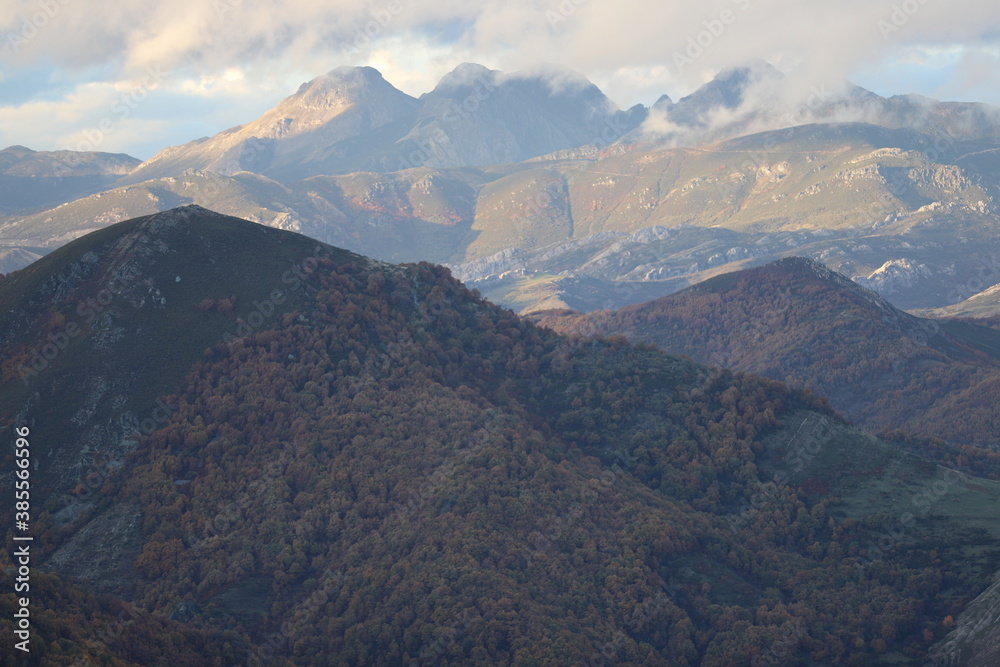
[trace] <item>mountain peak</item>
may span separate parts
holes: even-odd
[[[345,78],[361,77],[373,80],[384,80],[382,74],[376,69],[370,66],[353,66],[343,65],[335,68],[327,73],[327,76]]]
[[[741,105],[749,88],[763,81],[777,81],[783,78],[783,74],[765,61],[758,61],[747,65],[726,69],[719,72],[713,79],[679,101],[675,107],[674,113],[690,108],[685,115],[691,115],[691,112],[703,114],[712,108],[719,107],[734,109]]]
[[[421,148],[414,153],[422,157],[421,164],[435,167],[515,162],[559,151],[600,143],[610,143],[638,125],[645,109],[623,112],[582,74],[558,65],[546,64],[512,73],[504,73],[475,64],[465,63],[443,77],[434,89],[419,98],[422,105],[419,120],[403,140]]]
[[[337,153],[336,146],[364,134],[373,132],[413,113],[418,105],[417,100],[393,87],[375,68],[343,66],[301,85],[297,91],[253,122],[224,131],[212,137],[162,151],[134,171],[123,183],[127,183],[174,175],[190,169],[208,170],[225,175],[246,171],[268,175],[278,173],[299,176],[310,168],[303,165],[323,163]]]
[[[463,87],[490,78],[494,78],[500,72],[488,68],[482,65],[474,63],[462,63],[441,78],[433,91],[441,91],[450,89]]]
[[[770,292],[784,298],[778,292],[778,285],[793,284],[795,292],[801,292],[811,286],[837,294],[839,298],[853,298],[854,302],[881,314],[885,322],[890,322],[901,332],[912,333],[919,326],[916,318],[897,308],[878,293],[817,261],[806,257],[795,256],[779,259],[764,265],[714,277],[688,289],[692,291],[730,292],[735,284],[744,285],[739,289],[746,289],[748,285],[754,285],[753,290],[759,294]]]
[[[22,157],[26,155],[32,154],[36,152],[22,145],[13,145],[1,150],[0,149],[0,153],[10,153],[14,154],[19,157]]]
[[[216,218],[221,219],[229,217],[193,203],[173,208],[151,215],[148,220],[153,221],[171,219],[177,219],[190,220],[194,218]]]
[[[784,74],[779,70],[770,64],[763,60],[756,60],[756,61],[740,66],[728,68],[721,70],[714,79],[716,81],[741,84],[752,83],[765,79],[773,79],[778,80],[784,78]]]
[[[376,69],[366,66],[362,67],[342,66],[301,85],[296,93],[282,101],[278,108],[300,107],[316,109],[343,108],[368,101],[375,97],[401,93],[388,83]]]
[[[431,91],[423,94],[419,97],[419,101],[425,105],[429,102],[433,105],[442,99],[455,99],[468,96],[478,89],[485,88],[491,90],[500,85],[503,73],[475,63],[462,63],[442,77]]]
[[[551,63],[543,63],[537,66],[523,69],[506,76],[504,82],[513,89],[522,91],[526,94],[551,98],[555,100],[562,100],[570,104],[579,104],[617,110],[617,106],[612,103],[597,86],[582,73],[565,66]]]
[[[652,106],[651,109],[659,109],[661,108],[667,110],[674,105],[674,103],[670,96],[666,94],[662,94],[656,101]]]
[[[747,93],[752,88],[762,83],[774,83],[784,78],[783,74],[765,61],[757,61],[746,65],[721,70],[713,79],[679,100],[676,104],[661,104],[662,98],[654,107],[666,111],[667,117],[672,123],[693,128],[707,126],[713,113],[720,109],[731,110],[739,108],[745,102]]]

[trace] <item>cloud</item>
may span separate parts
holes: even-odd
[[[260,90],[246,83],[239,68],[231,68],[218,76],[169,82],[149,73],[142,79],[82,83],[71,87],[58,97],[36,99],[0,106],[0,146],[19,144],[40,150],[57,150],[64,149],[111,152],[125,152],[145,159],[167,145],[189,140],[226,127],[235,102],[241,113],[253,116],[262,113],[287,94],[285,90],[270,99],[260,100]],[[181,141],[176,140],[177,125],[182,125]]]
[[[940,45],[988,43],[990,34],[1000,30],[1000,15],[984,0],[899,0],[891,3],[860,0],[790,2],[786,0],[715,0],[705,3],[664,3],[654,0],[523,0],[459,2],[455,0],[281,0],[256,4],[241,0],[179,0],[169,3],[135,0],[103,4],[100,11],[79,0],[0,0],[0,34],[19,34],[34,21],[36,30],[15,52],[4,53],[19,63],[47,57],[70,68],[112,61],[120,63],[124,77],[153,65],[168,69],[191,67],[214,70],[255,61],[282,60],[300,64],[319,56],[329,59],[327,71],[354,55],[384,50],[384,42],[393,37],[427,35],[433,40],[444,23],[453,28],[449,44],[482,60],[500,60],[505,69],[518,69],[543,61],[560,62],[585,72],[597,69],[669,66],[665,83],[691,88],[712,72],[758,58],[796,60],[822,78],[845,77],[860,63],[881,59],[891,52],[913,44]],[[677,64],[677,54],[691,59],[687,66]],[[43,6],[57,7],[47,17]]]
[[[3,144],[43,145],[47,147],[86,149],[83,133],[78,131],[66,132],[66,128],[89,128],[96,132],[102,118],[112,116],[111,107],[116,101],[118,93],[113,85],[103,84],[83,84],[62,99],[33,101],[16,106],[0,107],[0,136]],[[115,142],[112,133],[105,133],[105,138],[110,140],[90,143],[102,145],[94,150],[115,150]],[[59,135],[55,140],[56,145],[52,146],[53,127]]]
[[[711,78],[717,71],[763,58],[780,68],[805,91],[814,85],[832,87],[861,69],[909,57],[926,59],[916,67],[933,68],[949,57],[957,76],[943,92],[967,98],[979,91],[999,89],[995,36],[1000,33],[1000,15],[987,0],[822,0],[711,0],[699,4],[653,0],[274,0],[263,4],[240,0],[175,0],[170,3],[136,0],[102,3],[99,11],[83,0],[0,0],[0,71],[46,65],[72,72],[102,67],[108,82],[138,82],[151,65],[169,73],[167,86],[194,96],[232,95],[240,101],[255,86],[269,99],[292,92],[298,84],[342,64],[370,64],[382,70],[388,80],[414,96],[430,90],[439,77],[466,60],[511,73],[546,61],[568,66],[595,80],[620,106],[652,102],[664,92],[676,99]],[[226,72],[241,71],[243,81],[228,80]],[[230,124],[253,118],[245,113]]]

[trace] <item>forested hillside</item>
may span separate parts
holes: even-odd
[[[919,661],[1000,568],[1000,485],[937,466],[852,428],[820,399],[761,377],[715,370],[617,337],[594,340],[559,336],[481,299],[436,265],[383,265],[307,240],[191,208],[126,223],[70,244],[41,268],[0,280],[3,345],[16,347],[26,321],[46,323],[38,338],[60,331],[78,301],[128,267],[134,282],[162,300],[132,301],[127,290],[64,351],[58,366],[31,379],[22,405],[23,380],[4,368],[4,427],[63,419],[77,433],[115,416],[83,393],[59,406],[44,401],[55,384],[85,383],[72,369],[92,345],[156,353],[177,330],[132,332],[151,311],[186,322],[185,340],[144,383],[168,412],[91,485],[86,461],[101,461],[100,448],[59,441],[33,443],[41,471],[67,451],[83,473],[70,491],[52,479],[34,522],[39,561],[66,583],[39,576],[34,631],[40,664],[579,664],[689,665],[884,664]],[[256,273],[218,250],[223,240],[260,259],[257,296],[233,276]],[[160,658],[143,653],[144,632],[155,634]],[[184,267],[183,277],[158,272],[162,262]],[[3,614],[3,643],[10,649],[10,614]],[[119,598],[134,606],[138,617],[121,616]],[[86,257],[86,275],[68,269]],[[200,663],[186,657],[205,646]],[[7,587],[0,604],[14,605]]]
[[[765,266],[720,276],[670,296],[614,311],[600,311],[585,316],[570,312],[543,313],[535,318],[559,331],[593,335],[622,334],[634,341],[650,343],[669,353],[686,355],[701,363],[761,374],[827,397],[834,407],[870,432],[897,429],[958,444],[994,448],[1000,445],[1000,424],[994,402],[1000,383],[1000,332],[982,323],[917,318],[898,310],[881,297],[815,262],[791,257]]]

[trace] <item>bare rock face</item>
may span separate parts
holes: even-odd
[[[127,600],[133,597],[136,585],[136,574],[132,566],[141,549],[142,512],[138,506],[126,503],[112,506],[87,523],[68,541],[57,550],[47,562],[48,567],[62,574],[90,584],[96,591],[113,595]]]
[[[892,294],[906,288],[911,288],[923,279],[931,277],[932,273],[929,267],[924,264],[915,262],[906,258],[888,260],[878,269],[866,277],[855,277],[856,282],[875,291],[884,296]]]
[[[926,664],[939,665],[968,665],[974,667],[987,667],[1000,664],[1000,637],[995,630],[1000,621],[1000,572],[992,585],[969,604],[958,618],[954,629],[930,650]]]
[[[205,169],[226,175],[244,171],[270,175],[287,172],[304,163],[321,163],[328,157],[342,154],[338,144],[374,131],[414,113],[418,101],[387,83],[377,71],[369,67],[340,67],[301,86],[297,92],[251,123],[228,130],[213,137],[200,139],[181,146],[165,149],[143,164],[127,178],[127,182],[138,182],[153,178],[177,175],[188,169]]]
[[[341,67],[311,81],[255,121],[200,140],[161,151],[121,182],[136,183],[154,178],[178,175],[188,169],[206,169],[226,176],[246,170],[286,182],[320,174],[342,174],[357,171],[394,171],[422,166],[451,167],[515,162],[557,151],[595,144],[606,146],[636,127],[644,114],[637,111],[620,111],[600,90],[581,75],[555,66],[508,74],[465,63],[443,78],[437,87],[417,100],[396,89],[371,67]]]

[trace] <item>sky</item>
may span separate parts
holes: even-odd
[[[73,149],[124,152],[145,160],[159,150],[252,121],[307,81],[340,65],[372,65],[394,86],[416,97],[431,90],[439,78],[464,61],[510,72],[550,62],[582,72],[622,108],[655,102],[663,93],[677,100],[725,68],[765,59],[804,88],[833,88],[848,80],[883,95],[915,93],[943,100],[983,102],[1000,106],[1000,13],[993,0],[723,0],[668,2],[661,0],[323,0],[174,0],[170,3],[135,0],[0,0],[0,147],[18,144],[37,150]]]

